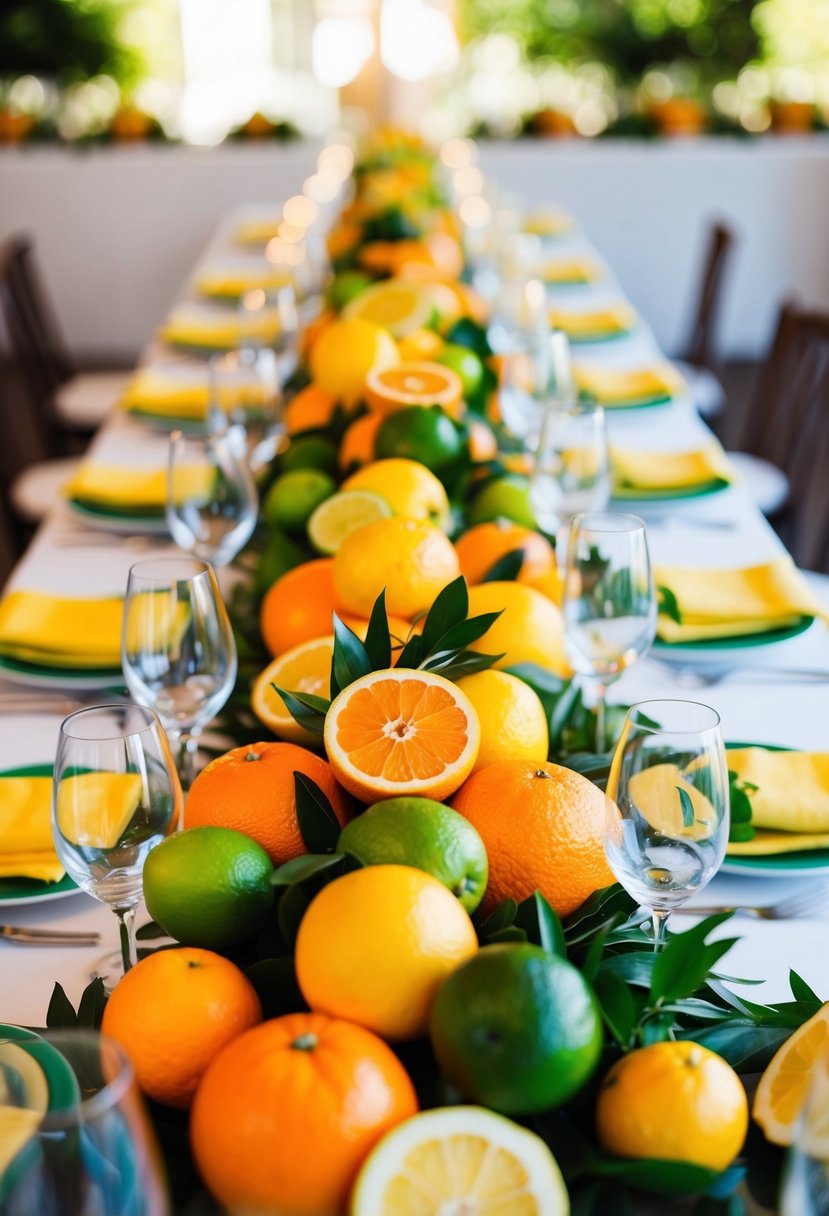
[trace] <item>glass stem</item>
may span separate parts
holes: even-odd
[[[135,932],[135,906],[114,908],[119,923],[120,943],[124,974],[137,963],[137,948]]]
[[[197,775],[198,744],[199,730],[194,729],[190,732],[182,731],[179,737],[179,758],[178,767],[182,788],[186,793],[190,789]]]
[[[597,686],[597,695],[595,708],[596,720],[595,745],[596,753],[601,754],[605,751],[606,745],[606,702],[607,688],[603,685]]]
[[[670,911],[662,909],[652,909],[652,917],[654,944],[654,951],[657,952],[661,951],[667,942],[667,925]]]

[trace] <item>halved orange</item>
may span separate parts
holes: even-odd
[[[251,693],[251,707],[261,722],[280,738],[298,744],[319,746],[321,737],[312,734],[299,725],[290,714],[283,699],[273,686],[281,687],[290,692],[304,692],[327,698],[329,693],[330,673],[334,641],[333,634],[299,644],[272,661],[255,680]]]
[[[345,688],[331,704],[326,718],[324,739],[329,761],[339,783],[366,804],[397,795],[423,796],[442,801],[457,790],[472,770],[480,745],[480,724],[471,702],[452,682],[436,674],[418,670],[390,669],[369,673]]]
[[[767,1067],[757,1088],[752,1113],[768,1140],[776,1144],[786,1146],[791,1145],[813,1081],[818,1063],[826,1054],[829,1043],[829,1004],[827,1004],[795,1031],[778,1050]],[[810,1119],[817,1125],[817,1112],[809,1111]]]
[[[434,309],[430,293],[418,284],[391,279],[380,282],[368,287],[347,304],[342,315],[347,318],[357,317],[379,324],[388,330],[395,339],[400,339],[410,332],[423,328],[430,322]]]
[[[409,406],[425,406],[438,405],[450,413],[456,412],[460,404],[463,392],[461,379],[453,370],[440,364],[429,362],[403,362],[394,367],[373,368],[366,377],[364,394],[365,400],[371,410],[384,415]]]

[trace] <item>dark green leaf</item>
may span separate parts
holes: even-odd
[[[445,652],[451,652],[463,649],[481,638],[498,618],[501,614],[501,611],[482,614],[459,622],[444,632],[428,650],[429,657],[436,656]],[[424,645],[426,640],[424,635]]]
[[[570,682],[565,680],[539,665],[531,663],[520,663],[504,669],[527,683],[541,697],[547,695],[557,698],[568,687]]]
[[[312,733],[322,735],[324,731],[325,718],[331,702],[313,694],[288,691],[272,683],[273,688],[282,698],[288,710],[297,723]]]
[[[514,925],[497,930],[488,935],[486,940],[488,944],[492,944],[506,942],[527,942],[528,936],[525,930]]]
[[[658,602],[658,610],[659,614],[666,616],[677,624],[682,624],[682,617],[677,598],[673,592],[668,588],[664,586],[657,586]]]
[[[292,1013],[305,1011],[308,1007],[299,988],[295,974],[293,960],[289,958],[261,960],[245,969],[245,974],[253,985],[261,1002],[264,1018],[269,1019]]]
[[[277,910],[278,925],[283,938],[289,946],[293,947],[301,921],[310,902],[300,885],[296,884],[285,890],[279,900]]]
[[[699,1199],[694,1208],[693,1216],[745,1216],[746,1211],[744,1199],[739,1195],[732,1194],[721,1197],[706,1195]]]
[[[640,1041],[642,1046],[669,1041],[674,1037],[674,1016],[670,1013],[661,1013],[648,1017],[644,1022],[640,1031]]]
[[[514,900],[509,898],[500,903],[489,916],[480,923],[479,936],[483,938],[487,937],[492,933],[514,924],[519,904]]]
[[[46,1024],[48,1029],[55,1030],[74,1029],[77,1025],[77,1015],[61,984],[55,981],[46,1016]]]
[[[385,589],[377,598],[373,606],[364,643],[364,648],[372,670],[388,669],[391,665],[391,641],[385,604]]]
[[[458,624],[466,619],[469,605],[467,584],[462,575],[451,582],[439,593],[427,615],[421,635],[425,654],[429,653],[444,634]]]
[[[729,842],[736,843],[741,843],[748,842],[754,839],[755,835],[755,830],[749,823],[733,823],[730,825],[729,838]]]
[[[792,1029],[769,1026],[758,1026],[754,1021],[738,1019],[732,1022],[704,1029],[697,1027],[679,1034],[679,1038],[692,1040],[708,1048],[723,1057],[738,1073],[747,1074],[763,1071],[777,1050],[791,1035]]]
[[[600,929],[593,938],[583,958],[580,962],[579,967],[584,978],[591,984],[594,980],[603,956],[611,926],[607,924]]]
[[[624,1051],[630,1046],[638,1018],[639,1011],[629,984],[613,971],[606,970],[595,977],[594,989],[599,1002],[603,1019],[609,1031]]]
[[[343,859],[343,854],[334,852],[323,854],[305,854],[289,860],[277,868],[271,876],[271,884],[276,887],[290,886],[296,883],[300,883],[317,874],[334,866]]]
[[[681,1162],[646,1159],[632,1160],[606,1157],[598,1154],[592,1165],[593,1172],[601,1176],[618,1179],[642,1190],[673,1195],[694,1194],[707,1190],[717,1178],[717,1172],[706,1168]]]
[[[514,919],[515,926],[525,931],[528,941],[541,947],[550,953],[562,957],[567,957],[563,931],[559,918],[548,902],[540,892],[536,891],[519,904]]]
[[[309,852],[322,854],[335,852],[341,828],[327,796],[314,781],[301,772],[294,772],[294,778],[297,818],[300,831],[304,843]]]
[[[597,974],[596,983],[604,972],[611,972],[618,976],[626,983],[636,987],[650,989],[656,960],[659,956],[654,953],[634,952],[630,953],[611,955],[603,959]]]
[[[822,1004],[821,1000],[801,976],[792,969],[789,970],[789,984],[795,1001],[802,1001],[815,1002]]]
[[[341,691],[352,683],[372,670],[366,648],[363,643],[351,629],[343,623],[335,612],[333,619],[333,624],[335,637],[331,670],[330,694],[332,699]]]
[[[412,634],[406,642],[397,659],[396,666],[403,669],[408,668],[415,668],[419,667],[425,654],[425,648],[420,634]]]
[[[575,911],[564,922],[565,939],[569,942],[573,937],[580,936],[585,931],[597,929],[607,921],[607,917],[621,910],[629,918],[637,909],[639,904],[618,884],[613,884],[594,893]]]
[[[481,581],[485,582],[508,581],[515,581],[520,573],[524,560],[524,548],[518,548],[503,555],[489,568]]]
[[[559,697],[550,715],[549,723],[550,737],[550,750],[554,752],[559,745],[564,728],[574,710],[580,706],[582,696],[580,686],[573,680],[563,691]]]
[[[674,1001],[679,998],[693,994],[702,984],[715,964],[730,948],[735,939],[728,939],[710,943],[705,940],[713,930],[730,918],[731,913],[721,913],[707,918],[692,928],[680,934],[671,934],[665,947],[658,956],[654,969],[651,996],[654,1001]]]
[[[487,670],[505,656],[501,655],[490,655],[475,651],[464,650],[460,652],[448,652],[444,658],[433,658],[429,660],[428,664],[424,664],[424,669],[441,673],[446,679],[456,680],[463,676],[473,674],[478,671]]]
[[[679,797],[683,822],[684,827],[692,827],[695,821],[695,813],[693,804],[688,791],[678,785],[676,788]]]
[[[100,977],[96,977],[84,990],[79,1005],[77,1019],[78,1029],[99,1030],[107,998],[103,982]]]
[[[169,936],[166,931],[154,921],[150,921],[136,930],[136,939],[140,941],[153,940]]]

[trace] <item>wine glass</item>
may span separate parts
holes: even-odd
[[[604,510],[610,498],[609,462],[604,409],[596,404],[551,404],[544,412],[530,487],[530,500],[537,522],[544,531],[554,534],[577,513]]]
[[[246,347],[240,350],[212,356],[209,362],[209,391],[208,430],[216,435],[230,429],[241,437],[239,448],[253,472],[266,465],[273,459],[284,430],[282,411],[282,389],[278,359],[275,351],[265,347]]]
[[[237,653],[233,632],[212,567],[204,562],[186,558],[162,558],[141,560],[130,568],[125,602],[122,638],[122,668],[127,686],[135,700],[156,710],[166,729],[179,741],[179,773],[186,790],[194,780],[198,738],[203,728],[224,706],[233,688],[237,671]]]
[[[829,1094],[829,1054],[824,1051],[811,1067],[808,1091],[796,1123],[793,1142],[787,1153],[782,1173],[779,1206],[780,1216],[829,1216]]]
[[[7,1087],[6,1103],[15,1108],[21,1127],[20,1146],[0,1172],[0,1211],[6,1216],[170,1216],[171,1212],[160,1154],[130,1062],[119,1044],[90,1030],[75,1029],[4,1040],[0,1037],[4,1069],[12,1084]],[[48,1099],[29,1083],[33,1066],[42,1069],[49,1081]]]
[[[287,382],[296,369],[298,358],[298,347],[300,331],[300,314],[296,291],[293,284],[285,284],[274,290],[270,297],[270,303],[276,314],[279,326],[277,336],[274,343],[274,350],[277,358],[278,378],[280,387]]]
[[[233,559],[249,540],[256,526],[258,510],[258,493],[249,468],[230,431],[203,436],[191,435],[176,430],[170,433],[167,485],[166,520],[171,537],[179,547],[217,566],[225,565]]]
[[[119,920],[123,967],[125,971],[136,962],[134,914],[142,895],[142,872],[148,852],[177,827],[184,800],[167,737],[153,709],[125,703],[87,707],[68,716],[61,725],[54,769],[52,823],[56,851],[68,874],[80,888],[112,908]]]
[[[636,516],[620,513],[600,512],[576,515],[571,524],[564,587],[563,608],[566,652],[571,664],[593,694],[596,712],[596,750],[601,753],[605,747],[605,712],[607,688],[637,659],[647,654],[656,634],[657,606],[644,522]]]
[[[655,950],[664,945],[668,915],[711,881],[724,858],[729,832],[729,787],[725,748],[718,713],[703,704],[682,700],[655,700],[638,703],[629,709],[612,760],[606,791],[619,810],[609,812],[605,848],[610,869],[627,892],[652,912]]]

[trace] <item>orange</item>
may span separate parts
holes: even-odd
[[[325,331],[336,318],[336,313],[330,309],[324,309],[302,330],[300,340],[300,352],[307,363],[311,352],[321,334]]]
[[[339,466],[345,472],[351,472],[354,468],[363,466],[373,461],[376,436],[383,419],[381,414],[370,413],[360,417],[350,424],[343,436],[339,454]]]
[[[563,600],[563,580],[557,567],[553,565],[548,571],[537,574],[527,574],[523,569],[519,574],[518,581],[527,585],[540,592],[553,602],[556,606],[561,607]]]
[[[419,328],[405,335],[398,343],[398,349],[402,359],[406,361],[414,361],[433,360],[440,352],[444,344],[442,339],[433,329]]]
[[[659,1042],[628,1053],[613,1066],[603,1080],[596,1103],[596,1126],[601,1147],[618,1156],[687,1162],[719,1173],[728,1167],[742,1148],[748,1126],[748,1105],[745,1091],[737,1074],[723,1058],[693,1041]]]
[[[119,982],[106,1003],[101,1027],[102,1033],[119,1043],[130,1058],[140,1088],[150,1099],[183,1110],[190,1105],[200,1080],[211,1061],[226,1045],[262,1020],[261,1004],[251,983],[233,963],[212,951],[184,947],[155,952],[137,963]]]
[[[458,558],[451,543],[442,531],[425,520],[396,516],[369,524],[347,536],[333,560],[333,582],[336,596],[349,612],[367,620],[377,596],[385,589],[387,611],[392,615],[409,619],[427,611],[441,590],[459,574]]]
[[[337,606],[334,584],[334,561],[330,558],[320,558],[300,565],[281,576],[270,588],[264,597],[260,609],[260,627],[265,644],[272,655],[278,656],[304,642],[331,634],[333,627],[332,618]]]
[[[352,223],[347,221],[344,214],[340,221],[330,231],[326,239],[326,245],[329,256],[335,261],[349,253],[360,240],[362,236],[362,226],[357,223]]]
[[[256,677],[251,692],[251,706],[258,719],[275,734],[287,741],[313,747],[319,745],[319,737],[306,730],[294,720],[274,685],[290,692],[303,692],[325,697],[329,696],[330,674],[334,637],[331,635],[310,640],[293,648],[274,660]]]
[[[312,378],[323,391],[347,404],[355,404],[361,397],[366,376],[373,368],[395,366],[400,360],[396,344],[388,330],[370,321],[355,318],[336,320],[327,327],[316,341],[310,354],[310,367]]]
[[[524,556],[519,576],[524,575],[532,577],[547,574],[555,565],[555,553],[549,542],[540,534],[522,525],[505,520],[479,524],[471,528],[456,541],[461,570],[470,585],[481,583],[495,564],[508,553],[522,548]]]
[[[481,463],[496,459],[498,452],[497,441],[490,427],[482,420],[478,418],[471,418],[468,423],[469,435],[469,445],[470,457],[474,463]]]
[[[264,742],[235,748],[210,762],[194,781],[185,804],[184,826],[188,828],[204,825],[228,827],[242,832],[258,842],[268,853],[275,865],[307,852],[297,821],[294,773],[299,772],[310,778],[326,795],[340,824],[344,826],[349,816],[350,804],[346,794],[339,786],[328,762],[304,748],[288,742]]]
[[[478,943],[470,918],[454,895],[437,878],[420,870],[401,865],[377,865],[349,873],[324,887],[311,903],[301,923],[296,942],[295,959],[297,979],[306,1001],[315,1009],[352,1021],[394,1041],[414,1038],[426,1031],[433,1000],[442,981],[477,951]]]
[[[336,406],[335,398],[314,384],[309,384],[290,401],[285,410],[285,422],[288,435],[293,435],[307,430],[327,427]]]
[[[450,803],[473,824],[483,839],[490,865],[489,882],[482,906],[489,911],[506,898],[520,901],[538,889],[561,916],[568,916],[596,890],[609,886],[615,881],[605,857],[604,843],[606,819],[614,804],[584,776],[552,763],[516,759],[496,761],[472,774]]]
[[[335,698],[326,717],[324,739],[331,767],[341,784],[362,801],[372,803],[385,798],[406,795],[422,796],[441,801],[459,788],[472,769],[479,749],[480,729],[477,716],[468,698],[451,682],[434,673],[408,669],[390,669],[370,673],[351,683]]]
[[[273,1019],[241,1036],[215,1059],[201,1084],[192,1112],[190,1135],[194,1158],[208,1187],[227,1210],[306,1216],[319,1216],[344,1211],[350,1186],[367,1153],[390,1130],[417,1112],[418,1104],[412,1083],[399,1060],[381,1039],[361,1027],[317,1013],[297,1013]]]
[[[455,371],[438,363],[424,362],[404,362],[393,368],[375,368],[367,374],[365,386],[365,400],[370,409],[383,415],[414,405],[425,406],[438,405],[451,414],[456,414],[462,395],[462,382]]]
[[[501,614],[482,638],[472,644],[471,648],[487,654],[503,654],[496,667],[509,667],[526,662],[538,664],[562,676],[568,676],[571,670],[564,652],[562,615],[558,608],[538,590],[520,583],[495,581],[472,586],[469,591],[469,616],[500,610]]]
[[[820,1061],[825,1057],[829,1041],[829,1005],[824,1005],[819,1011],[799,1027],[780,1047],[765,1070],[757,1089],[752,1114],[768,1139],[773,1143],[786,1146],[791,1145]],[[810,1117],[808,1130],[814,1135],[816,1119]]]

